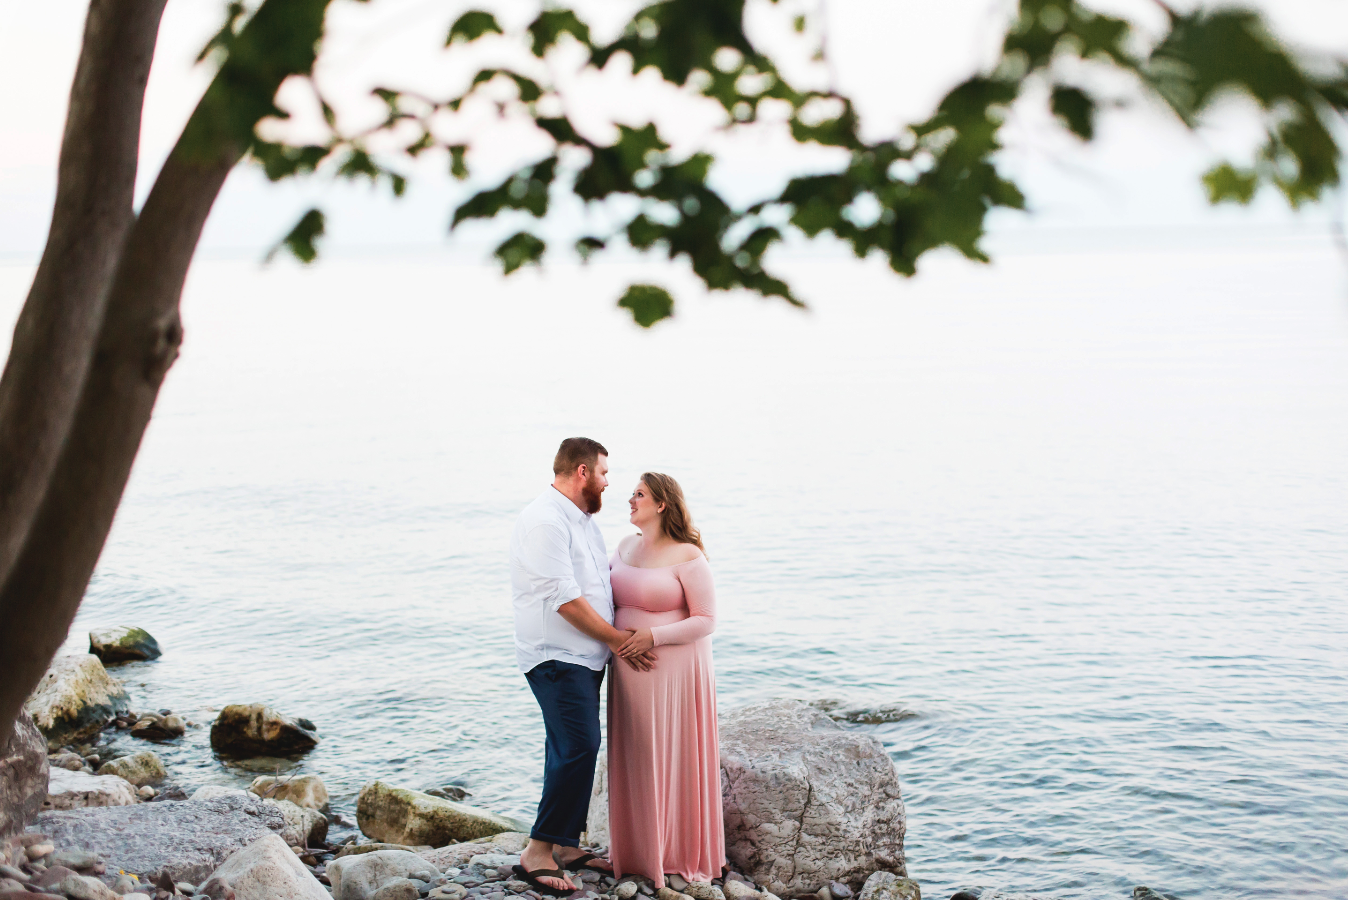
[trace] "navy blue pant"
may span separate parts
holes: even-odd
[[[595,671],[583,666],[550,659],[534,667],[525,676],[542,711],[546,734],[543,790],[531,839],[577,848],[581,832],[585,830],[596,760],[601,740],[599,716],[599,691],[604,675],[604,670]]]

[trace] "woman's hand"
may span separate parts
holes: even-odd
[[[645,654],[652,649],[655,645],[652,633],[649,628],[642,628],[634,632],[626,641],[617,652],[619,656],[628,659]]]

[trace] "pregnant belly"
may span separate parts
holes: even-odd
[[[653,612],[637,607],[616,607],[615,613],[614,627],[620,630],[635,630],[670,624],[684,620],[687,616],[686,610],[682,609],[659,612]]]

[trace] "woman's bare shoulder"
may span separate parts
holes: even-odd
[[[625,556],[627,551],[636,545],[640,538],[640,532],[623,537],[616,548],[618,553]]]
[[[705,556],[697,546],[692,544],[681,543],[675,552],[676,558],[673,564],[679,565],[701,559],[705,561]]]

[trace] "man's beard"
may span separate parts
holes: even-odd
[[[598,513],[602,506],[602,489],[599,484],[596,476],[592,475],[581,488],[581,493],[586,505],[586,512],[591,515]]]

